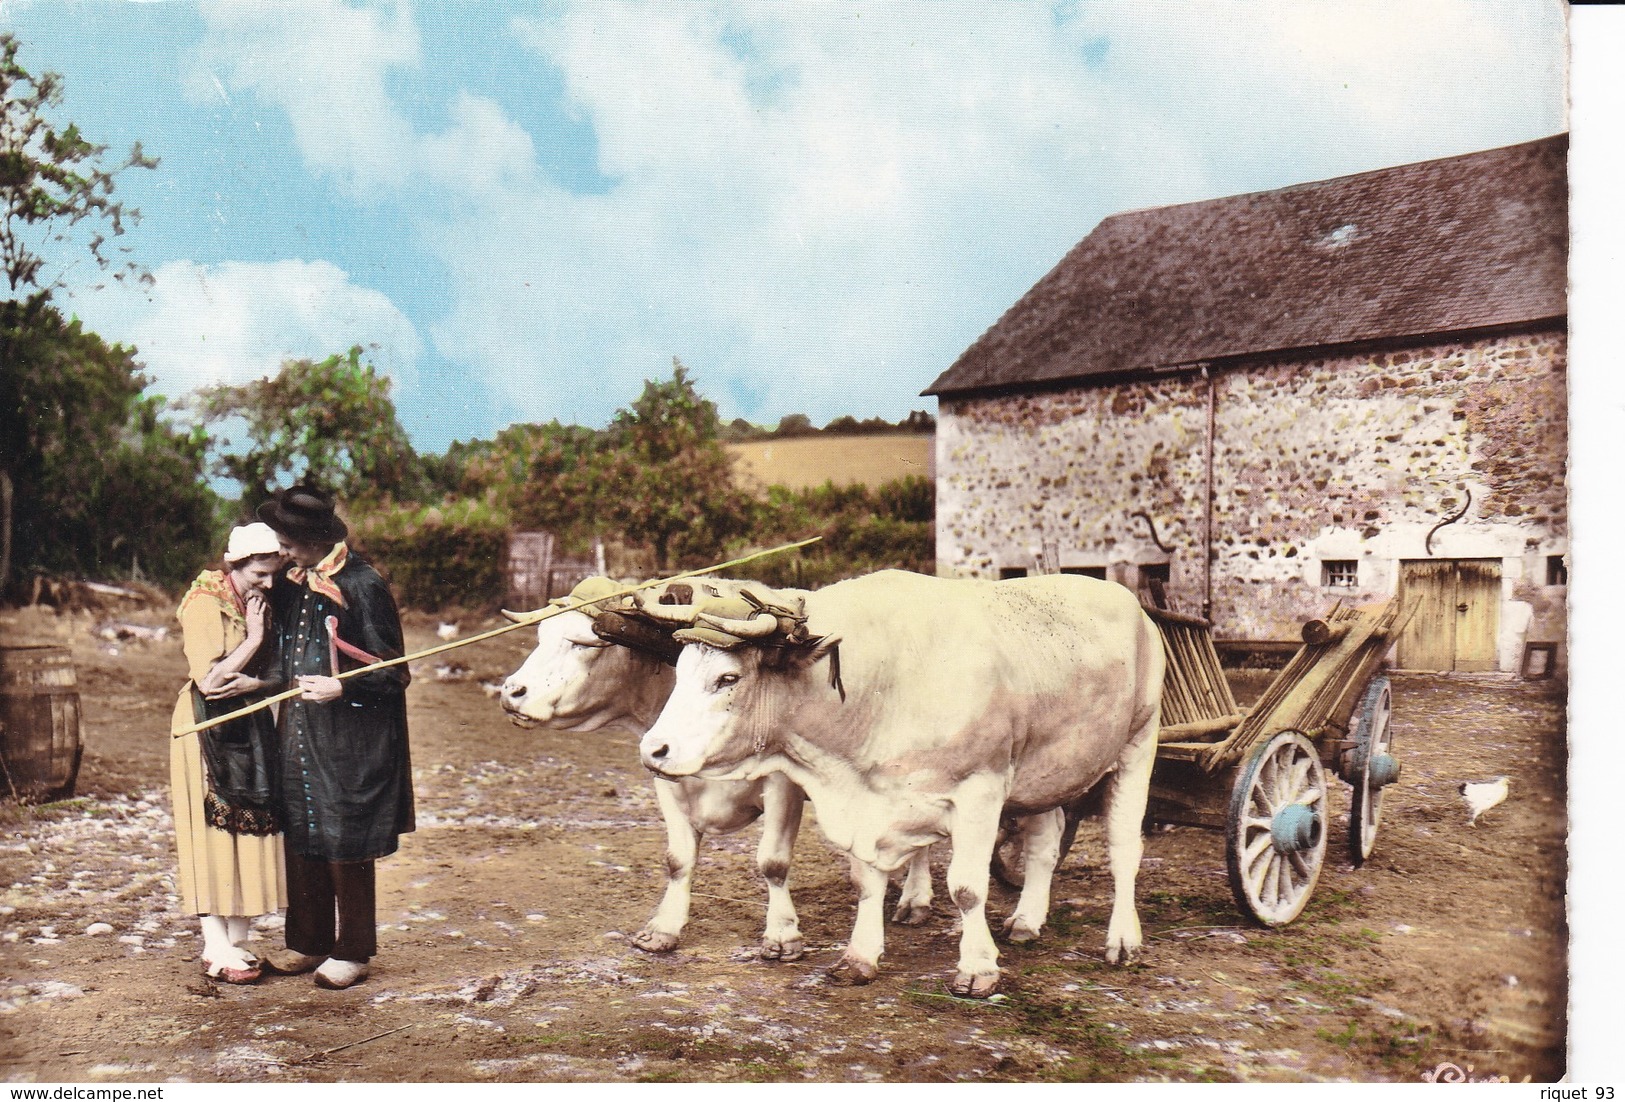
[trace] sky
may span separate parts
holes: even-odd
[[[421,452],[493,434],[517,419],[602,425],[679,356],[724,415],[773,425],[785,414],[898,418],[936,403],[918,394],[1102,218],[1119,211],[1260,190],[1535,139],[1566,129],[1566,7],[1558,0],[1146,0],[628,3],[346,3],[339,0],[0,0],[0,29],[20,36],[24,67],[64,75],[63,117],[118,153],[138,139],[161,167],[120,176],[120,195],[144,216],[120,241],[155,277],[138,293],[107,285],[95,267],[63,253],[64,305],[106,338],[135,346],[157,392],[180,400],[205,383],[249,381],[292,357],[320,358],[358,345],[393,382],[401,419]],[[1625,9],[1576,9],[1576,103],[1605,105],[1575,130],[1576,215],[1571,444],[1577,563],[1571,588],[1571,829],[1575,1082],[1617,1075],[1621,1063],[1609,1013],[1625,975],[1618,946],[1617,743],[1618,549],[1625,544],[1616,472],[1625,466],[1625,374],[1617,370],[1618,265],[1625,254],[1625,210],[1618,201]]]
[[[1531,140],[1565,130],[1566,7],[1558,0],[1064,0],[1055,3],[909,2],[519,3],[161,0],[0,0],[0,28],[19,36],[24,67],[65,77],[60,115],[120,156],[138,139],[160,167],[121,174],[118,194],[143,217],[121,240],[154,281],[128,290],[64,252],[65,306],[107,339],[134,346],[158,393],[180,400],[202,385],[272,375],[285,359],[339,354],[355,344],[392,383],[401,420],[420,452],[494,434],[511,422],[553,419],[599,427],[679,358],[725,417],[771,425],[787,414],[898,418],[936,404],[919,393],[1107,214],[1240,193]]]

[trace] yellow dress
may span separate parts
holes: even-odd
[[[197,733],[170,739],[173,814],[179,858],[178,886],[183,908],[191,914],[258,915],[285,908],[286,902],[281,836],[235,835],[208,825],[203,804],[208,783]],[[181,690],[172,718],[171,734],[194,723],[191,687],[246,638],[246,626],[234,609],[211,595],[188,600],[180,613],[184,650],[191,679]]]

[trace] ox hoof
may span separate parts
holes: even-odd
[[[800,959],[804,954],[804,941],[799,937],[780,940],[764,939],[760,947],[759,958],[764,961],[790,962]]]
[[[1108,945],[1105,956],[1108,963],[1115,965],[1126,965],[1133,962],[1138,953],[1140,946],[1136,944],[1115,943]]]
[[[925,924],[932,915],[930,903],[916,904],[906,904],[900,903],[892,916],[895,923],[907,926],[917,926]]]
[[[656,954],[670,953],[678,947],[679,935],[645,928],[631,938],[633,946],[643,951]]]
[[[984,999],[996,992],[1000,978],[1000,972],[996,969],[991,972],[974,974],[962,972],[956,974],[950,986],[951,993],[959,997]]]
[[[840,986],[862,986],[871,983],[878,974],[877,966],[869,962],[850,957],[844,957],[841,961],[827,971],[825,975],[830,983]]]
[[[1037,940],[1040,936],[1040,929],[1031,925],[1024,919],[1014,914],[1002,925],[1002,933],[1012,943],[1024,943]]]

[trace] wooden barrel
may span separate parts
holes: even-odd
[[[65,645],[0,646],[0,797],[26,802],[41,802],[72,797],[83,751],[80,702],[71,652]]]

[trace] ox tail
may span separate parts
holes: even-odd
[[[1154,730],[1160,726],[1162,700],[1167,670],[1167,659],[1161,632],[1148,616],[1142,611],[1142,628],[1140,636],[1140,658],[1142,671],[1157,670],[1156,685],[1145,685],[1144,706],[1136,712],[1133,721],[1134,730],[1139,730],[1148,725]]]

